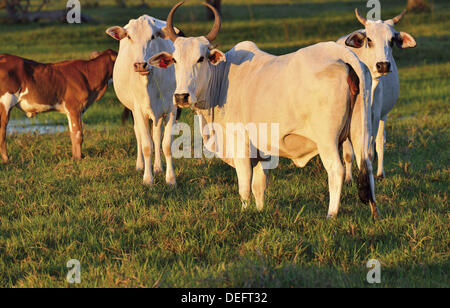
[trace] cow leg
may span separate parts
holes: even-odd
[[[347,139],[343,144],[343,155],[345,163],[345,182],[347,183],[351,183],[353,179],[352,176],[352,164],[354,155],[353,153],[353,149],[351,143],[349,139]]]
[[[344,174],[344,168],[342,164],[337,146],[333,145],[328,146],[319,146],[319,153],[323,164],[328,174],[329,193],[330,197],[329,209],[328,214],[328,218],[334,218],[338,213],[340,202],[340,198],[343,184]]]
[[[73,111],[69,110],[68,117],[70,136],[71,134],[72,151],[72,155],[74,160],[81,160],[82,158],[82,151],[83,135],[82,130],[81,113],[77,111]]]
[[[152,140],[151,139],[150,132],[149,121],[143,114],[140,110],[139,106],[137,106],[133,109],[135,110],[134,117],[135,122],[139,131],[144,161],[144,176],[143,180],[144,184],[149,185],[153,185],[153,175],[151,169]]]
[[[8,163],[9,159],[7,152],[6,137],[7,126],[9,121],[9,110],[6,110],[5,106],[0,102],[0,153],[2,158],[2,162],[4,163]]]
[[[172,152],[171,148],[173,139],[172,132],[173,126],[176,120],[176,114],[171,113],[165,127],[163,143],[163,150],[166,161],[166,183],[170,185],[176,186],[176,178],[173,165]]]
[[[234,159],[234,162],[238,178],[239,188],[239,193],[241,198],[242,204],[242,210],[248,209],[247,208],[250,203],[251,185],[252,175],[252,171],[251,162],[249,158],[245,158],[241,159]]]
[[[254,167],[253,168],[252,187],[252,191],[255,198],[257,210],[262,211],[264,208],[264,201],[266,186],[266,181],[267,171],[263,169],[261,162],[257,162],[259,163]]]
[[[377,178],[382,179],[385,177],[384,166],[384,155],[386,140],[385,124],[386,118],[385,119],[380,121],[378,132],[376,139],[376,149],[378,161],[378,163]]]
[[[144,162],[142,150],[142,146],[140,132],[138,125],[135,120],[134,122],[134,127],[137,144],[137,151],[136,170],[139,171],[144,170]],[[136,117],[133,112],[133,118],[135,118]]]
[[[154,170],[153,168],[154,172],[155,175],[162,172],[163,170],[161,157],[162,127],[163,118],[160,118],[157,123],[153,121],[153,140],[155,149]]]

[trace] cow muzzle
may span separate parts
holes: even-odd
[[[380,62],[376,63],[376,68],[378,73],[383,74],[381,75],[387,74],[391,72],[391,63],[389,62]]]
[[[144,62],[138,62],[134,64],[134,68],[135,72],[136,72],[143,76],[146,76],[150,74],[150,72],[149,68],[150,68],[148,63]]]
[[[178,107],[182,108],[186,108],[190,107],[189,99],[190,95],[186,93],[182,94],[176,94],[174,95],[175,99],[175,102]]]

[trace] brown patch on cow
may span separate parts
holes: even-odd
[[[57,111],[67,114],[71,117],[76,117],[84,113],[92,104],[103,96],[107,89],[109,81],[112,77],[114,65],[118,53],[109,49],[100,54],[96,58],[87,61],[81,60],[67,61],[51,64],[44,64],[12,55],[0,55],[0,93],[7,93],[15,94],[20,91],[22,95],[18,107],[31,116],[42,112]]]
[[[350,95],[349,102],[349,107],[347,113],[347,120],[342,131],[339,139],[339,143],[341,144],[350,137],[350,129],[352,116],[357,97],[360,92],[360,81],[358,76],[352,67],[348,64],[346,64],[348,68],[348,73],[347,82],[349,86]]]

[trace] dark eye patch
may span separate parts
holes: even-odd
[[[155,39],[155,35],[152,35],[151,40],[154,40]]]
[[[201,56],[198,61],[198,63],[202,63],[203,62],[205,57],[203,56]]]

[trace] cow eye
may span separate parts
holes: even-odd
[[[367,38],[368,43],[369,47],[372,47],[373,45],[373,41],[369,38]]]
[[[198,61],[198,63],[200,63],[204,61],[204,56],[201,56]]]
[[[172,58],[173,63],[177,63],[178,62],[174,59],[176,58]]]
[[[153,36],[152,34],[151,40],[154,40],[155,38],[154,34]]]
[[[130,41],[131,40],[131,36],[129,35],[127,35],[127,37]]]

